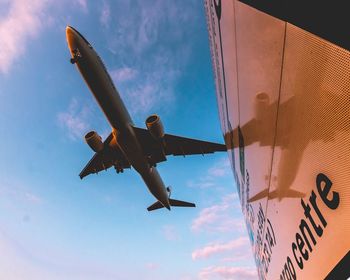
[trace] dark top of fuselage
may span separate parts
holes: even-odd
[[[120,96],[114,84],[114,83],[107,70],[106,67],[101,58],[91,45],[84,37],[83,35],[74,28],[70,26],[67,26],[77,33],[79,37],[82,38],[88,47],[89,48],[84,48],[84,46],[81,46],[82,49],[80,51],[87,51],[86,56],[92,58],[92,62],[96,58],[99,63],[98,64],[103,70],[104,73],[109,82],[110,86],[112,87],[114,91],[111,95],[112,96],[114,95],[120,99]],[[126,122],[130,124],[133,124],[132,120],[123,103],[122,100],[116,100],[118,101],[113,103],[115,103],[122,104],[118,106],[120,106],[124,112],[123,114],[126,116]],[[98,75],[102,74],[99,71],[98,66],[96,69],[96,64],[92,67],[96,70],[97,68]],[[86,53],[82,53],[83,57]],[[113,122],[111,122],[112,127],[113,126]],[[93,93],[96,97],[95,93],[93,91]],[[89,84],[88,80],[87,83]]]
[[[106,68],[104,63],[103,62],[101,58],[97,53],[97,52],[94,51],[95,54],[101,64],[103,68],[105,73],[106,73],[109,80],[112,85],[112,87],[116,90],[115,86]],[[68,26],[68,27],[74,30],[84,41],[92,50],[94,48],[91,45],[83,35],[73,27],[69,25]]]
[[[91,49],[93,47],[91,45],[83,35],[73,27],[68,25],[68,27],[72,29],[86,42]]]

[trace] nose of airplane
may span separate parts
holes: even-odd
[[[66,37],[68,45],[69,48],[71,52],[78,46],[76,46],[77,42],[77,35],[75,31],[72,27],[68,26],[66,28]]]

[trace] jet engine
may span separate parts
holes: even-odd
[[[153,138],[158,139],[158,140],[163,138],[164,136],[164,131],[162,123],[159,117],[160,116],[153,114],[155,115],[150,115],[146,120],[146,126]]]
[[[102,151],[104,146],[102,140],[101,136],[96,132],[94,131],[89,131],[85,136],[85,140],[86,142],[90,147],[93,151],[98,152]]]
[[[267,118],[268,112],[267,112],[269,105],[269,97],[267,93],[263,92],[256,94],[254,107],[255,113],[255,117],[258,122],[262,121]]]

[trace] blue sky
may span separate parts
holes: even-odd
[[[197,203],[194,209],[176,208],[169,212],[163,209],[149,213],[146,209],[154,200],[135,171],[129,170],[117,175],[113,169],[80,180],[78,174],[93,154],[83,140],[84,133],[94,129],[105,138],[110,131],[110,127],[75,67],[69,63],[69,53],[65,37],[65,26],[71,25],[80,31],[90,42],[101,56],[137,126],[144,127],[144,120],[152,113],[159,114],[168,133],[222,143],[223,139],[219,123],[203,2],[198,1],[114,1],[64,0],[60,1],[40,0],[0,0],[0,7],[0,194],[0,278],[9,280],[26,279],[210,279],[256,279],[256,273],[227,154],[221,153],[205,156],[169,157],[167,162],[157,165],[165,183],[172,186],[172,197]]]

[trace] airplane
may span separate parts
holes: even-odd
[[[93,157],[84,168],[79,175],[81,179],[90,174],[105,170],[113,166],[117,173],[122,173],[124,169],[133,167],[141,176],[149,191],[158,200],[146,209],[150,211],[166,207],[170,211],[171,206],[186,207],[195,207],[194,203],[171,199],[171,188],[165,186],[156,168],[157,163],[165,161],[168,155],[181,156],[213,153],[219,151],[227,151],[226,145],[177,136],[164,133],[163,125],[159,116],[155,114],[149,116],[145,122],[147,129],[135,127],[129,114],[117,90],[100,57],[87,40],[73,27],[66,26],[66,37],[71,56],[70,62],[76,65],[86,83],[106,117],[112,128],[110,135],[103,141],[97,132],[91,131],[85,135],[85,141],[95,153]]]

